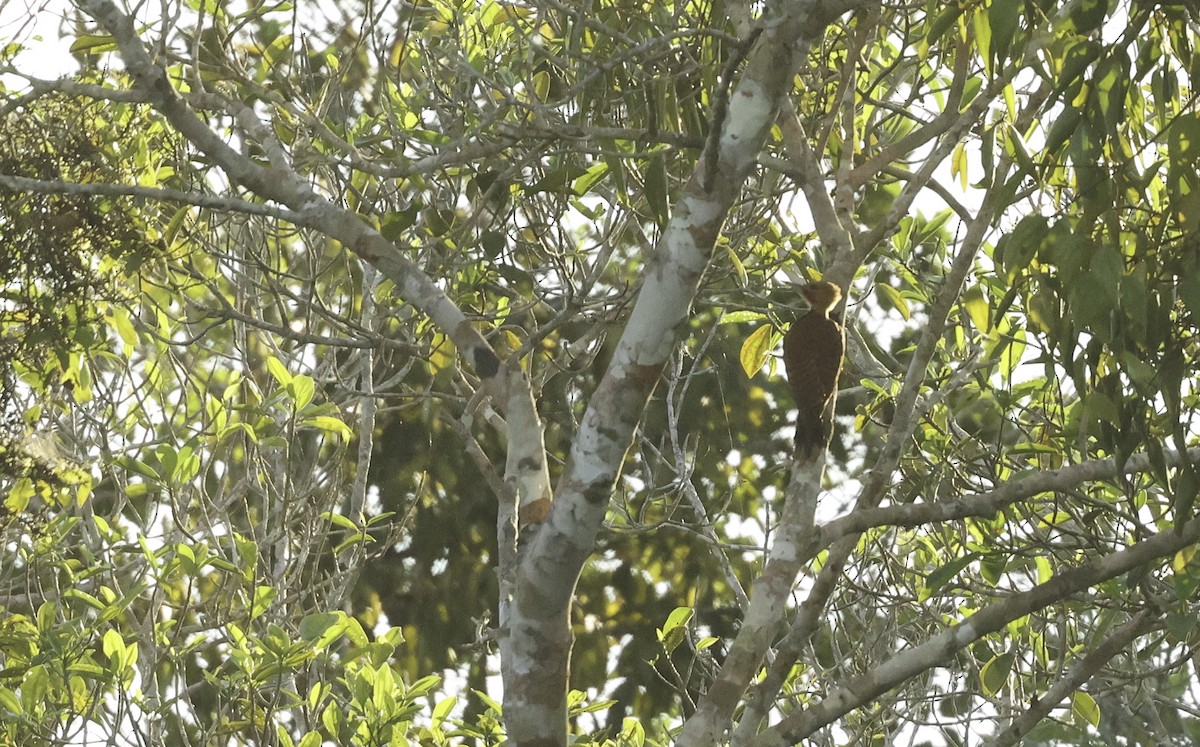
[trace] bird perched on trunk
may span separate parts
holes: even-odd
[[[816,282],[805,286],[801,291],[810,304],[810,311],[796,320],[784,336],[783,355],[789,385],[798,409],[795,434],[796,458],[810,461],[827,448],[832,434],[832,401],[835,396],[845,348],[843,328],[828,314],[841,298],[841,290],[830,282]]]

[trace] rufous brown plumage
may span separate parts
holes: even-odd
[[[810,461],[827,448],[832,434],[832,401],[835,396],[845,348],[843,328],[828,314],[841,298],[841,290],[830,282],[816,282],[805,286],[801,291],[812,308],[793,323],[784,337],[783,356],[789,385],[797,408],[795,442],[797,458]]]

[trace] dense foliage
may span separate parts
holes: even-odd
[[[746,123],[773,20],[808,11],[809,2],[750,3],[450,2],[312,4],[195,2],[140,8],[129,26],[107,20],[107,1],[87,0],[61,22],[78,74],[44,81],[17,37],[3,51],[0,103],[0,489],[0,742],[51,744],[132,732],[148,744],[390,744],[503,739],[497,662],[506,636],[506,534],[514,492],[514,414],[490,384],[493,374],[438,315],[437,289],[535,396],[551,486],[568,483],[590,411],[620,405],[599,397],[648,280],[673,261],[668,239],[733,159],[723,150]],[[1197,667],[1197,329],[1200,324],[1200,121],[1193,87],[1198,21],[1183,2],[847,2],[816,34],[706,256],[686,321],[663,332],[663,368],[605,501],[608,512],[573,592],[572,733],[605,739],[693,742],[683,723],[722,719],[737,743],[830,743],[1145,743],[1200,739]],[[796,544],[801,573],[785,579],[764,645],[724,712],[722,687],[767,585],[770,548],[788,549],[794,485],[787,390],[774,356],[784,326],[804,309],[794,284],[823,276],[847,289],[848,353],[820,507]],[[308,189],[389,242],[395,255],[379,255],[285,198]],[[520,553],[545,518],[522,508]],[[902,655],[959,632],[918,667]]]

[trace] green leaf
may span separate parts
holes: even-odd
[[[349,548],[369,540],[370,536],[362,532],[356,532],[347,535],[345,539],[333,548],[333,554],[338,555]]]
[[[1117,250],[1109,245],[1096,246],[1092,253],[1088,270],[1078,277],[1071,289],[1070,305],[1079,325],[1084,326],[1104,340],[1112,339],[1111,322],[1119,301],[1120,282],[1123,269],[1123,259]]]
[[[476,689],[472,689],[472,691],[480,701],[482,703],[488,707],[488,710],[496,714],[501,714],[503,710],[501,703],[485,693]]]
[[[1069,103],[1064,103],[1062,112],[1054,120],[1046,137],[1044,148],[1045,153],[1055,153],[1077,130],[1082,119],[1082,110]]]
[[[479,244],[485,258],[489,260],[494,260],[507,248],[508,242],[506,234],[500,231],[488,230],[481,234]]]
[[[727,255],[739,278],[739,283],[741,287],[745,287],[749,284],[748,274],[744,264],[729,242],[722,242]]]
[[[341,725],[345,723],[345,716],[342,711],[342,704],[335,702],[331,702],[321,713],[321,722],[328,732],[335,734],[339,734],[341,730]]]
[[[317,417],[305,418],[302,422],[303,425],[314,427],[324,431],[336,434],[348,440],[353,436],[352,431],[343,421],[338,418],[330,416],[315,416]]]
[[[911,312],[907,300],[901,295],[900,291],[888,284],[881,283],[876,286],[881,293],[886,297],[891,304],[901,315],[906,320],[910,320]]]
[[[927,600],[961,572],[965,568],[980,556],[976,552],[971,552],[947,564],[941,566],[929,574],[920,593],[921,602]]]
[[[251,570],[257,565],[258,559],[258,546],[255,541],[240,534],[234,534],[234,544],[238,557],[245,567]]]
[[[331,689],[329,684],[318,681],[310,688],[306,702],[309,708],[314,711],[318,709],[322,701],[329,696]]]
[[[408,689],[408,694],[412,697],[417,697],[432,691],[443,681],[439,675],[427,675],[415,681]]]
[[[161,480],[160,474],[147,464],[133,457],[117,457],[115,461],[118,466],[126,470],[155,481]]]
[[[315,385],[313,379],[306,375],[297,375],[286,386],[287,391],[293,400],[295,410],[301,410],[311,403],[313,399],[315,391]]]
[[[215,569],[228,573],[235,574],[241,573],[239,567],[229,561],[219,558],[211,558],[208,564]]]
[[[694,614],[694,610],[689,607],[677,607],[670,614],[662,629],[658,631],[658,637],[665,651],[669,652],[674,650],[686,637],[688,630],[688,625]]]
[[[69,589],[63,593],[63,598],[72,599],[70,598],[79,599],[89,606],[98,610],[103,610],[107,605],[92,595],[79,589]]]
[[[575,164],[567,164],[559,167],[551,171],[528,188],[532,192],[547,192],[565,195],[575,195],[574,185],[576,180],[586,175],[587,171]],[[445,219],[448,228],[454,217],[454,213],[447,213]]]
[[[1099,726],[1101,714],[1100,709],[1094,698],[1084,691],[1076,691],[1072,697],[1071,712],[1076,724],[1082,726],[1086,724],[1094,728]]]
[[[48,633],[53,630],[56,622],[58,607],[53,601],[46,601],[39,606],[36,613],[37,624],[38,630],[44,633]]]
[[[1063,511],[1052,511],[1042,516],[1039,522],[1038,526],[1042,528],[1057,526],[1071,520],[1073,518],[1071,514]]]
[[[1060,96],[1080,80],[1086,70],[1103,52],[1103,47],[1096,41],[1082,37],[1075,37],[1068,45],[1061,57],[1060,69],[1057,74],[1055,93]]]
[[[585,195],[609,173],[609,167],[607,163],[603,162],[598,162],[592,166],[581,176],[576,179],[573,185],[573,191],[578,196]]]
[[[985,334],[990,331],[992,327],[989,316],[989,306],[986,300],[981,286],[976,284],[967,288],[963,295],[962,302],[976,329]]]
[[[1121,352],[1120,359],[1123,368],[1138,391],[1152,396],[1154,384],[1158,374],[1158,369],[1142,360],[1132,351],[1126,350]]]
[[[292,381],[292,376],[282,362],[277,358],[273,356],[269,356],[266,360],[267,369],[276,380],[280,386],[285,387]]]
[[[409,207],[401,211],[390,211],[384,214],[380,223],[380,234],[390,241],[396,241],[403,237],[405,232],[415,224],[417,218],[420,214],[421,202],[414,200]]]
[[[349,640],[356,646],[365,647],[369,642],[369,640],[357,619],[351,617],[346,620],[347,625],[346,634]]]
[[[645,166],[645,197],[657,224],[661,227],[665,226],[669,218],[670,211],[665,154],[657,152],[650,157]]]
[[[263,614],[267,610],[278,595],[278,591],[270,586],[260,585],[254,589],[254,598],[251,606],[250,615],[250,619],[255,619]]]
[[[1011,279],[1028,267],[1046,238],[1049,227],[1048,219],[1040,214],[1023,218],[1012,231],[998,242],[996,249],[996,258],[1001,264],[1007,277]]]
[[[39,709],[43,706],[43,701],[51,688],[51,680],[45,664],[38,664],[27,671],[21,686],[21,701],[22,709],[27,712]]]
[[[995,585],[998,583],[1007,567],[1008,557],[1003,555],[998,555],[994,554],[982,558],[980,564],[980,572],[982,577],[990,584]]]
[[[1108,395],[1098,391],[1092,391],[1085,396],[1084,404],[1087,415],[1094,420],[1107,422],[1114,425],[1119,424],[1120,416],[1116,403]]]
[[[1104,23],[1108,10],[1109,0],[1081,0],[1080,2],[1072,3],[1069,17],[1075,27],[1075,31],[1080,35],[1085,36],[1091,31],[1099,28]]]
[[[186,484],[198,473],[201,465],[199,457],[190,446],[184,446],[175,454],[174,465],[171,474],[172,481],[178,484]]]
[[[451,696],[442,699],[437,702],[431,714],[431,724],[433,728],[438,728],[445,719],[450,716],[453,709],[458,702],[456,697]]]
[[[601,700],[589,703],[582,702],[586,697],[585,693],[578,691],[572,691],[572,695],[579,693],[581,704],[570,708],[570,716],[576,716],[583,713],[593,713],[607,710],[618,701],[612,700]]]
[[[981,683],[984,693],[989,696],[995,696],[1003,689],[1006,684],[1015,660],[1015,653],[1005,653],[994,657],[983,666],[980,675]]]
[[[322,512],[321,517],[329,521],[333,524],[349,531],[358,531],[359,527],[354,521],[344,515],[331,512]]]
[[[1195,613],[1185,612],[1170,612],[1165,617],[1166,628],[1174,637],[1181,641],[1187,641],[1195,634],[1199,622]],[[1175,572],[1183,572],[1182,568],[1177,567]]]
[[[1114,52],[1098,64],[1093,77],[1093,83],[1096,87],[1096,100],[1110,135],[1115,135],[1119,126],[1125,115],[1126,83],[1128,79],[1128,59],[1124,54]]]
[[[992,51],[992,31],[988,14],[977,10],[971,18],[975,36],[975,40],[989,76],[993,73],[993,60],[995,56]]]
[[[37,494],[31,479],[23,477],[16,480],[13,487],[4,499],[3,505],[6,512],[16,515],[23,513],[27,508],[32,498]]]
[[[1179,282],[1177,289],[1178,296],[1193,315],[1200,318],[1200,275],[1193,274],[1183,277]]]
[[[1016,368],[1020,365],[1026,346],[1026,334],[1024,329],[1017,329],[1005,337],[1006,342],[1001,353],[1001,361],[1000,372],[1007,379],[1011,379]]]
[[[4,687],[0,687],[0,709],[4,709],[14,714],[19,715],[23,713],[23,709],[19,700],[13,691]]]
[[[115,663],[123,656],[126,647],[122,636],[114,629],[109,628],[104,634],[102,638],[102,650],[105,655]]]
[[[763,366],[767,361],[770,351],[774,347],[776,331],[772,324],[764,324],[750,334],[742,344],[739,355],[739,360],[747,378],[752,378]]]
[[[114,309],[110,318],[113,325],[122,340],[129,350],[138,343],[139,339],[136,331],[131,321],[128,311],[119,309]]]
[[[276,736],[279,747],[295,747],[295,743],[286,729],[283,725],[276,725]]]
[[[109,35],[79,35],[69,48],[70,53],[80,53],[97,55],[109,52],[117,51],[118,47],[113,36]]]
[[[305,615],[301,620],[299,627],[300,637],[307,641],[313,642],[316,648],[323,649],[339,638],[346,629],[346,614],[339,612],[328,612]]]
[[[1003,64],[1007,58],[1009,50],[1023,10],[1024,0],[992,0],[991,4],[988,9],[988,18],[991,34],[991,57],[993,61],[993,69]]]
[[[1037,572],[1037,583],[1044,583],[1050,580],[1054,576],[1053,569],[1048,559],[1042,556],[1035,558],[1035,565]]]

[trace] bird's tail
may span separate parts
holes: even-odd
[[[831,437],[831,424],[820,410],[807,409],[797,413],[797,418],[795,434],[795,456],[802,461],[811,461],[828,447]]]

